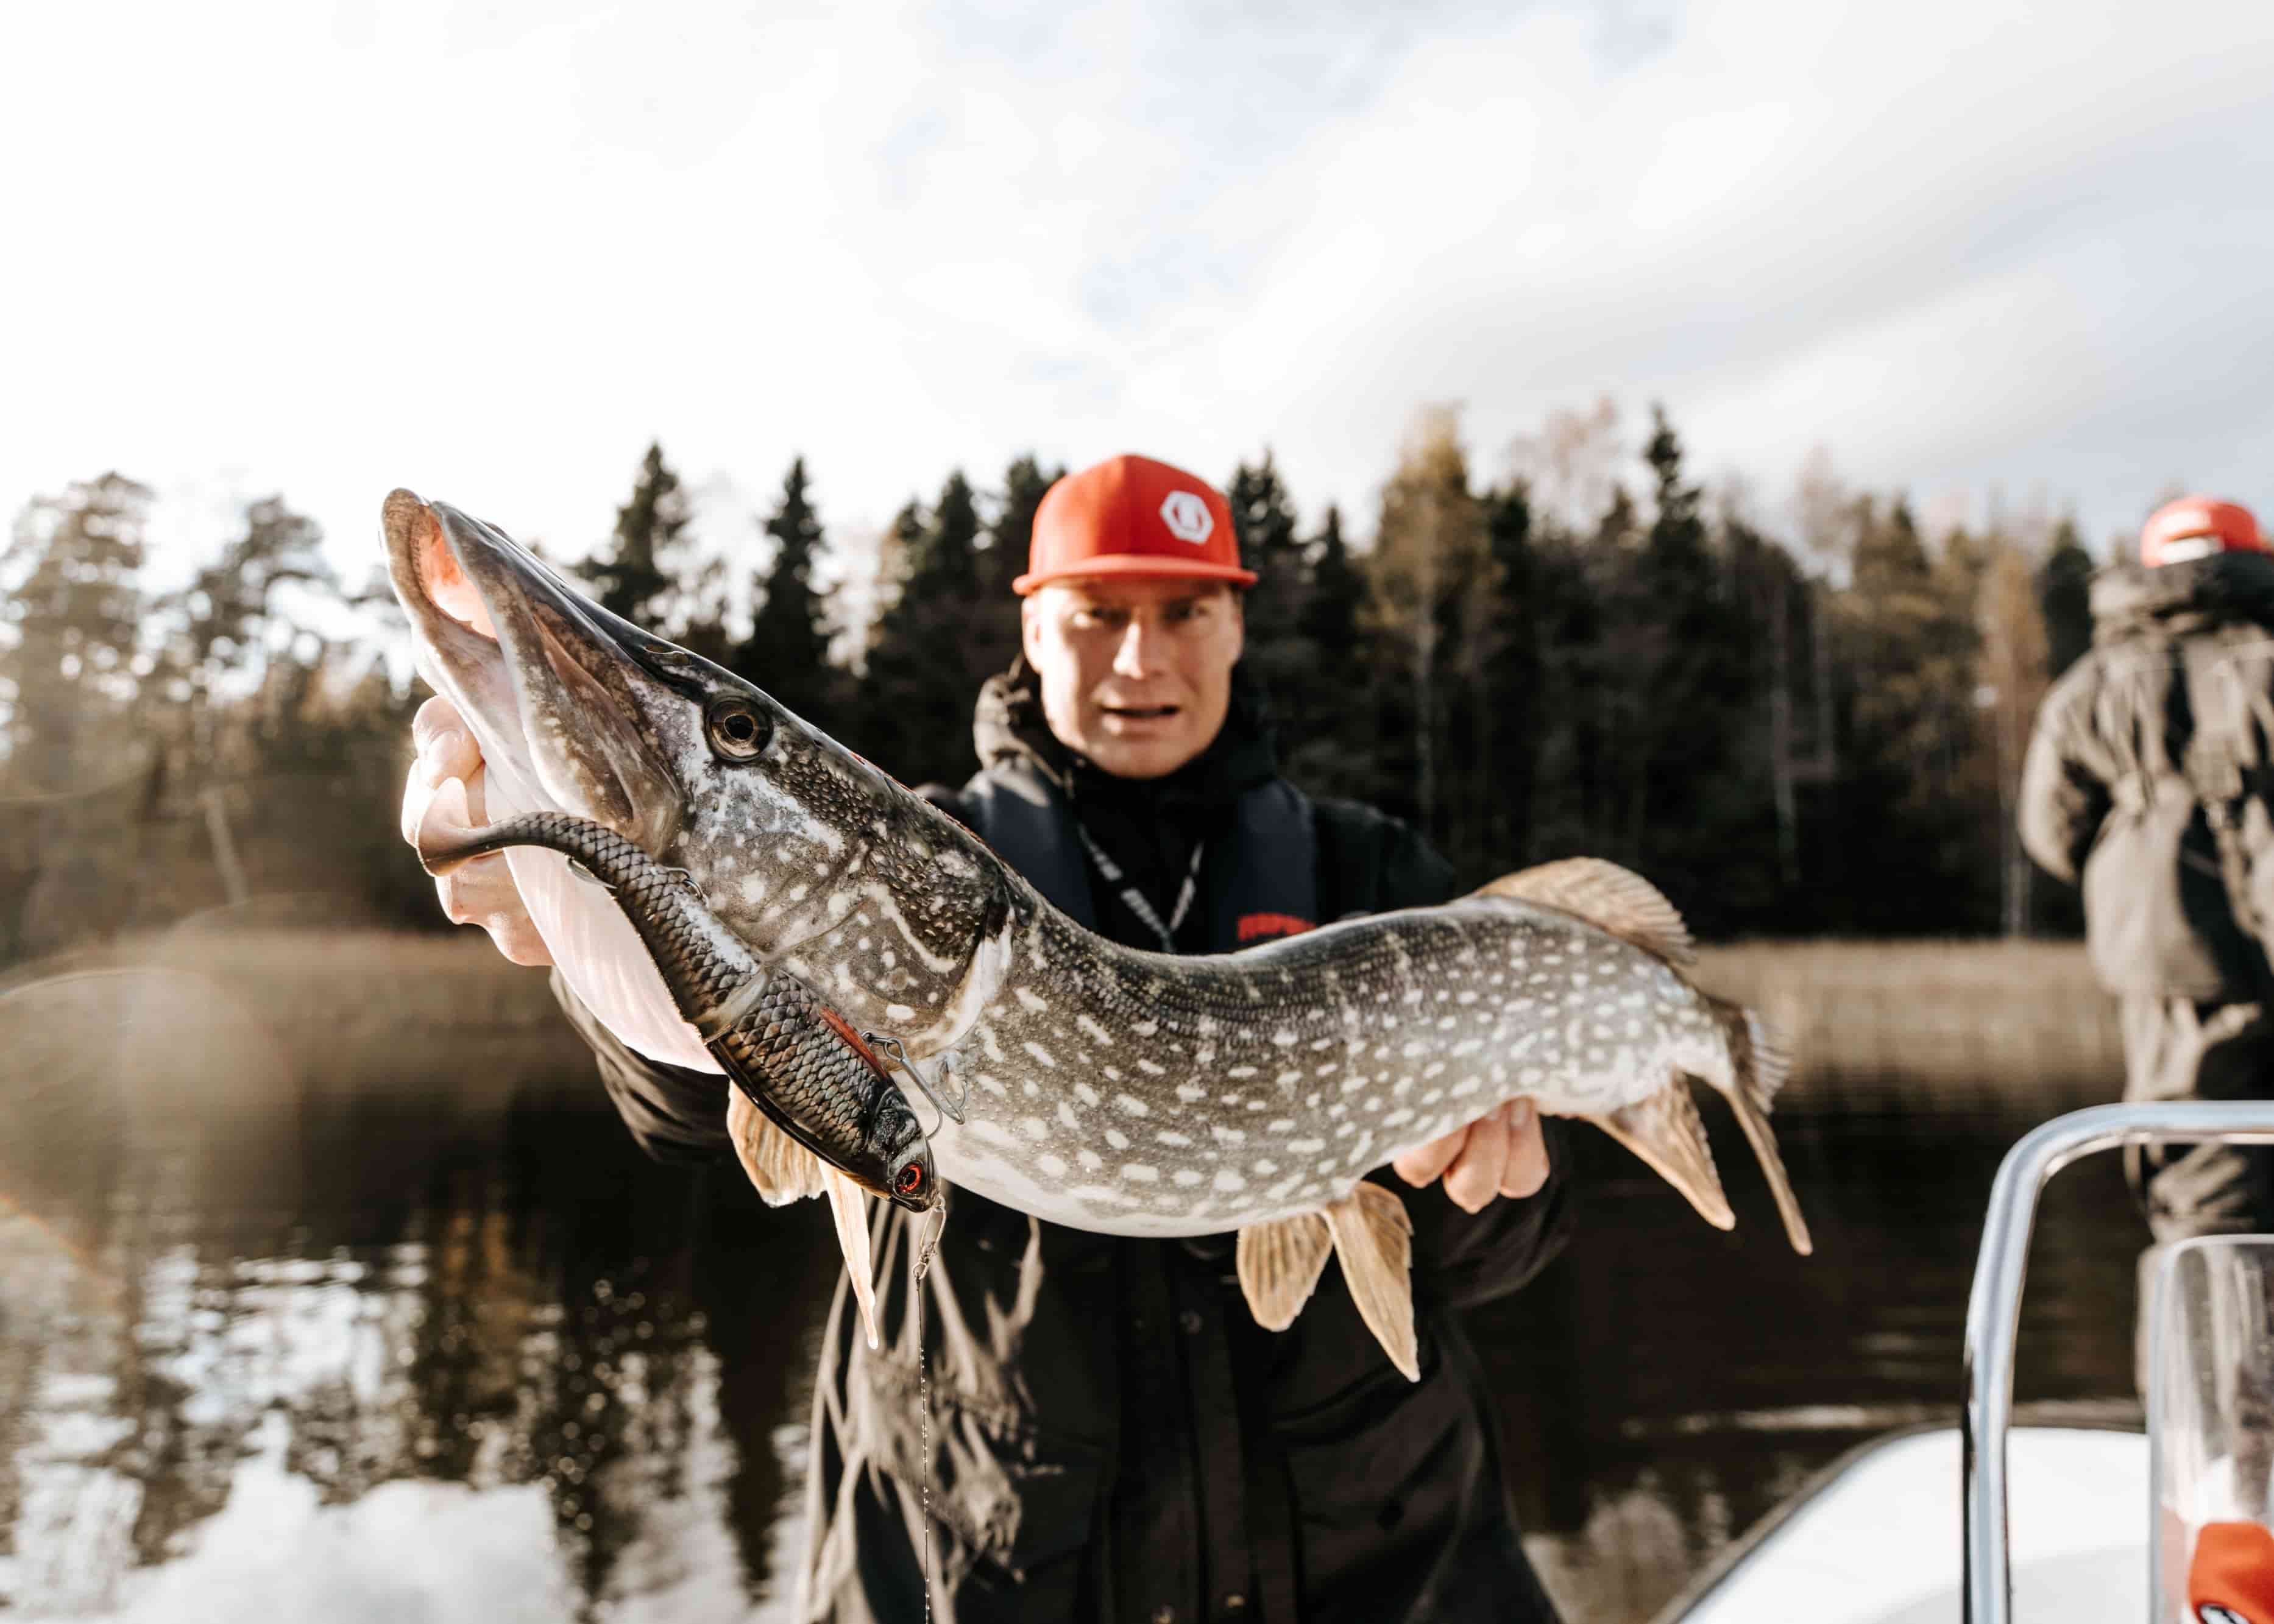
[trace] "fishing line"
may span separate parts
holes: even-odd
[[[914,1272],[918,1349],[923,1538],[922,1557],[925,1624],[930,1624],[934,1570],[932,1522],[930,1507],[932,1474],[924,1287],[925,1280],[944,1229],[946,1214],[944,1201],[932,1209],[930,1234],[921,1244]]]

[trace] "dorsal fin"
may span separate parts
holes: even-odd
[[[1637,874],[1604,860],[1578,856],[1540,864],[1491,881],[1474,894],[1497,896],[1551,906],[1582,918],[1616,936],[1681,966],[1693,963],[1696,951],[1683,916],[1655,886]]]

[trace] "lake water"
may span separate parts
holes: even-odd
[[[127,1077],[14,1049],[0,1111],[0,1605],[10,1618],[658,1620],[787,1618],[814,1346],[838,1266],[823,1209],[766,1210],[739,1179],[648,1163],[584,1076],[474,1105],[457,1084],[415,1075],[384,1091],[258,1081],[178,1090],[148,1048]],[[1521,1521],[1536,1559],[1574,1620],[1640,1620],[1809,1475],[1876,1431],[1955,1414],[1962,1307],[1990,1179],[2011,1140],[2074,1095],[1992,1112],[1788,1110],[1778,1125],[1819,1251],[1793,1258],[1741,1139],[1715,1115],[1716,1151],[1741,1218],[1735,1236],[1714,1233],[1640,1165],[1590,1132],[1577,1158],[1585,1192],[1574,1244],[1534,1285],[1472,1320],[1495,1380]],[[2128,1413],[2132,1263],[2142,1237],[2112,1158],[2065,1172],[2048,1195],[2025,1312],[2020,1395],[2111,1418]]]

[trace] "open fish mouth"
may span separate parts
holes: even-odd
[[[648,734],[636,686],[644,682],[683,690],[685,654],[593,605],[505,533],[448,506],[398,488],[385,499],[382,521],[391,583],[413,626],[419,673],[451,701],[471,728],[491,773],[517,802],[589,817],[660,857],[679,832],[685,802],[681,788]]]

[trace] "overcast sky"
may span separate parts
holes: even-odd
[[[385,490],[405,483],[576,554],[605,533],[651,437],[706,498],[705,529],[728,541],[802,451],[832,525],[875,524],[960,463],[985,484],[1020,449],[1073,465],[1137,448],[1218,477],[1269,445],[1308,515],[1337,500],[1366,528],[1405,424],[1424,402],[1459,401],[1479,475],[1498,477],[1511,438],[1608,392],[1635,425],[1662,398],[1708,477],[1739,470],[1772,501],[1819,443],[1854,483],[1909,489],[1924,510],[2003,498],[2075,509],[2098,539],[2177,480],[2236,495],[2274,521],[2274,34],[2264,3],[1706,0],[1628,4],[1308,4],[603,5],[583,0],[235,0],[220,7],[82,0],[0,14],[0,510],[114,466],[157,486],[164,570],[219,539],[233,500],[276,490],[319,519],[360,578]]]

